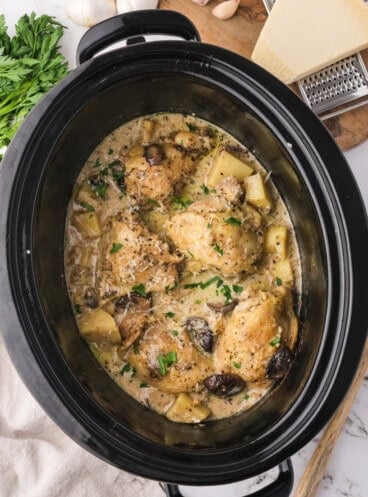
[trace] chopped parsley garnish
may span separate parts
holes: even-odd
[[[207,226],[208,230],[209,229],[212,227],[212,223],[208,223]]]
[[[77,314],[81,314],[81,309],[79,304],[75,304],[74,307],[74,312]]]
[[[172,291],[174,291],[177,287],[178,289],[179,283],[177,280],[174,285],[171,288],[168,284],[165,288],[165,293],[167,294]]]
[[[201,185],[200,186],[201,190],[203,191],[205,195],[208,195],[210,192],[209,188],[204,184],[203,184]]]
[[[275,346],[280,343],[281,339],[281,338],[277,336],[278,337],[276,337],[270,342],[270,346]]]
[[[242,293],[242,292],[244,288],[242,286],[234,285],[236,284],[232,285],[232,288],[234,292],[238,294]]]
[[[197,132],[199,129],[195,124],[188,122],[185,123],[189,130],[189,131],[193,132]]]
[[[219,255],[223,256],[223,250],[216,242],[213,246],[213,248]]]
[[[226,224],[235,225],[241,225],[241,220],[238,219],[234,217],[230,217],[225,219],[224,220]]]
[[[143,383],[140,383],[140,388],[147,388],[148,386],[149,385],[145,382],[141,382]]]
[[[244,395],[243,399],[246,400],[250,399],[249,398],[249,395],[248,394],[244,394]]]
[[[138,355],[139,353],[139,347],[138,343],[134,342],[133,345],[133,351],[135,355]]]
[[[89,204],[85,202],[80,202],[80,204],[85,210],[89,212],[93,212],[95,211],[94,207]]]
[[[157,358],[158,363],[161,376],[165,376],[167,373],[167,368],[171,366],[173,364],[177,362],[177,357],[176,352],[172,351],[171,351],[164,355],[159,355]]]
[[[114,149],[110,148],[107,153],[109,154],[107,155],[112,155],[113,154],[113,150]]]
[[[179,334],[180,333],[176,330],[172,330],[171,333],[173,336],[178,336]]]
[[[93,187],[94,192],[101,198],[105,198],[107,192],[108,184],[104,182],[101,183],[101,184],[95,187]]]
[[[184,285],[184,289],[189,289],[196,288],[200,287],[201,283],[201,282],[197,283],[189,283]]]
[[[233,361],[233,366],[238,369],[242,368],[241,367],[241,364],[235,361]]]
[[[216,283],[217,283],[218,285],[219,281],[223,281],[218,277],[220,276],[214,276],[206,282],[202,283],[200,283],[200,288],[203,289],[204,289],[213,284]]]
[[[200,300],[196,300],[195,303],[196,304],[198,305],[202,303],[202,301]]]
[[[135,377],[137,372],[135,368],[133,367],[132,366],[131,373],[131,378],[134,378]]]
[[[104,176],[108,176],[109,175],[109,171],[107,167],[105,167],[105,168],[101,170],[100,174]]]
[[[123,244],[119,243],[113,243],[111,248],[110,250],[110,254],[113,254],[117,252],[122,248],[123,248]]]
[[[223,285],[220,290],[221,294],[225,297],[226,301],[226,304],[230,302],[231,302],[232,298],[231,291],[230,287],[227,285]]]
[[[165,316],[169,318],[172,318],[176,315],[172,312],[170,311],[166,313]]]
[[[136,292],[137,293],[143,297],[147,297],[147,292],[146,292],[144,284],[140,284],[132,287],[132,292]]]
[[[172,197],[172,202],[177,205],[185,209],[194,202],[181,196],[174,196],[176,197]]]
[[[126,363],[120,371],[120,374],[123,375],[127,372],[129,372],[131,370],[131,366],[129,362],[127,363]]]
[[[96,160],[93,165],[93,168],[97,168],[101,166],[101,162],[100,162],[99,158],[97,159]]]
[[[283,283],[282,282],[281,278],[277,277],[276,278],[276,285],[278,286],[282,286]]]
[[[112,169],[120,165],[121,165],[121,161],[117,159],[118,160],[115,160],[110,163],[109,163],[107,167],[111,169]]]
[[[147,203],[153,206],[159,206],[159,204],[156,200],[149,198],[147,198]]]

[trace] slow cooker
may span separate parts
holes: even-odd
[[[317,118],[293,92],[260,67],[227,50],[200,42],[199,34],[191,22],[178,13],[156,10],[120,15],[100,23],[85,34],[78,47],[78,66],[39,103],[29,115],[12,142],[1,164],[0,175],[1,220],[0,227],[0,306],[1,326],[9,353],[21,377],[43,408],[68,435],[86,449],[111,464],[138,475],[170,483],[165,488],[169,495],[180,495],[175,484],[198,485],[222,484],[251,477],[279,464],[280,472],[276,481],[255,495],[272,497],[289,495],[292,484],[292,470],[288,458],[317,434],[334,413],[352,381],[367,334],[368,310],[366,299],[368,237],[367,220],[358,188],[344,158],[328,132]],[[252,408],[236,416],[199,425],[176,424],[139,404],[118,387],[94,358],[88,346],[78,333],[65,283],[63,259],[65,218],[74,183],[83,164],[99,142],[121,124],[139,116],[160,112],[176,112],[196,115],[221,127],[247,146],[269,172],[287,206],[295,229],[300,250],[303,279],[300,314],[301,330],[296,357],[289,374]],[[173,34],[182,39],[145,42],[144,34]],[[121,39],[128,39],[127,46],[94,56],[103,49]]]

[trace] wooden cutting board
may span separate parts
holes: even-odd
[[[220,21],[211,14],[212,8],[221,0],[212,0],[207,6],[201,7],[191,0],[160,0],[159,8],[179,11],[190,18],[199,31],[203,41],[223,47],[238,53],[246,58],[250,57],[260,32],[267,17],[262,0],[241,0],[237,15],[226,21]],[[330,119],[323,122],[327,127],[341,148],[346,150],[362,142],[368,138],[368,105],[367,105]],[[363,52],[363,58],[368,66],[368,50]]]

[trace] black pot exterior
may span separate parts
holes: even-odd
[[[368,229],[363,204],[353,177],[342,155],[324,127],[292,92],[259,67],[228,51],[209,45],[183,41],[171,41],[132,46],[106,54],[83,64],[47,95],[32,112],[11,144],[0,169],[0,195],[2,199],[0,245],[0,313],[5,340],[12,359],[24,381],[45,410],[78,443],[103,459],[125,470],[150,478],[191,485],[226,483],[256,475],[279,463],[307,443],[323,426],[337,408],[353,378],[366,337],[368,312],[364,297],[367,274]],[[273,178],[288,206],[300,245],[304,280],[301,316],[303,323],[296,362],[286,379],[253,408],[238,416],[200,426],[177,425],[141,406],[119,389],[98,364],[77,332],[63,277],[63,233],[67,206],[75,180],[86,159],[101,139],[118,126],[137,116],[161,111],[195,113],[229,131],[252,150],[266,168],[273,171]]]

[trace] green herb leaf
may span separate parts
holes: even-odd
[[[234,285],[236,284],[232,285],[232,288],[235,293],[239,294],[243,292],[244,288],[242,286]]]
[[[281,338],[277,336],[278,337],[276,337],[270,342],[270,346],[275,346],[281,342]]]
[[[179,334],[180,333],[176,330],[172,330],[171,333],[173,336],[178,336]]]
[[[134,342],[133,345],[133,353],[136,355],[140,354],[139,353],[139,346],[137,342]]]
[[[192,123],[188,122],[186,122],[186,126],[188,127],[189,131],[194,132],[196,132],[200,129],[197,126]]]
[[[19,19],[15,27],[15,36],[11,39],[8,34],[4,16],[0,15],[0,149],[7,146],[31,109],[57,82],[67,74],[67,64],[65,58],[61,55],[59,42],[63,34],[64,27],[52,17],[45,15],[37,17],[33,11],[30,15],[26,14]]]
[[[108,185],[107,183],[103,182],[101,184],[95,187],[92,186],[93,191],[99,196],[99,197],[104,199],[106,196]]]
[[[224,220],[226,224],[235,225],[241,225],[241,220],[238,219],[234,217],[230,217],[225,219]]]
[[[93,212],[95,211],[94,207],[89,204],[85,202],[80,202],[80,204],[85,210],[89,212]]]
[[[235,361],[233,361],[233,366],[238,369],[242,368],[241,367],[241,364]]]
[[[171,199],[173,203],[185,209],[194,202],[192,201],[184,198],[180,196],[176,196]]]
[[[140,388],[147,388],[148,386],[149,385],[145,382],[141,382],[143,383],[140,383]]]
[[[231,290],[229,286],[227,285],[223,285],[220,290],[221,294],[225,297],[226,301],[225,303],[227,304],[228,303],[232,300]]]
[[[199,285],[201,289],[204,289],[215,283],[219,284],[218,283],[219,281],[223,282],[222,281],[219,277],[220,276],[215,276],[213,277],[207,281],[203,283],[200,283]]]
[[[223,250],[216,242],[213,246],[213,248],[219,255],[223,256]]]
[[[207,227],[209,230],[212,226],[212,223],[207,223]]]
[[[121,165],[121,161],[117,159],[118,160],[115,160],[110,163],[109,163],[107,167],[110,169],[112,169],[116,167]]]
[[[110,254],[113,254],[117,252],[122,248],[123,248],[123,244],[119,243],[113,243],[111,248],[110,250]]]
[[[177,362],[177,357],[176,352],[172,351],[171,351],[164,355],[159,355],[157,358],[158,363],[161,376],[165,376],[167,373],[167,368]]]
[[[107,153],[109,154],[107,155],[112,155],[113,154],[113,150],[114,149],[110,148]]]
[[[126,363],[120,371],[120,374],[123,375],[127,372],[129,372],[131,370],[131,366],[129,362],[127,363]]]
[[[171,288],[168,284],[165,288],[165,293],[167,294],[172,291],[173,291],[179,287],[179,283],[177,280],[174,285]]]
[[[107,176],[109,175],[109,171],[107,167],[106,167],[100,171],[100,174],[106,177]]]
[[[93,164],[93,168],[97,168],[101,166],[101,163],[99,159],[100,158],[96,159],[95,163]]]
[[[204,184],[203,184],[201,185],[200,186],[201,190],[203,191],[205,195],[208,195],[210,192],[209,188]]]
[[[249,398],[249,395],[248,394],[244,394],[244,395],[243,399],[246,400],[250,399]]]
[[[275,282],[276,280],[276,285],[278,286],[282,286],[283,283],[281,279],[282,278],[276,277]]]
[[[166,313],[165,316],[169,318],[172,318],[176,315],[172,312],[170,311]]]
[[[200,287],[202,283],[200,282],[196,283],[189,283],[184,285],[184,289],[189,289],[196,288]]]
[[[74,310],[75,314],[79,314],[78,315],[82,313],[81,309],[79,304],[75,304],[74,306]]]
[[[136,292],[137,293],[143,297],[147,297],[147,292],[146,292],[144,284],[140,284],[132,287],[132,292]]]
[[[147,203],[153,206],[159,206],[159,204],[155,199],[147,198]]]

